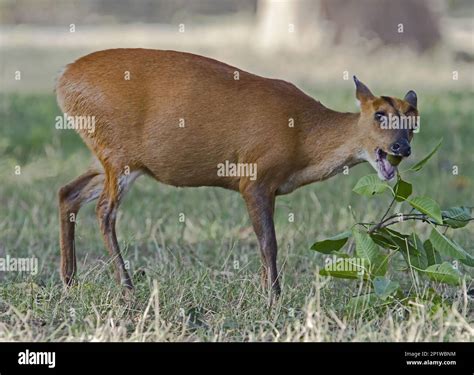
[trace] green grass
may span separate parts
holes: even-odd
[[[348,175],[339,175],[328,181],[302,188],[292,194],[277,199],[276,223],[283,295],[273,308],[268,309],[266,295],[259,282],[260,254],[242,200],[237,193],[213,188],[179,189],[159,184],[147,178],[139,179],[125,199],[119,215],[117,233],[124,257],[130,264],[137,290],[133,301],[124,301],[114,281],[95,218],[94,205],[85,206],[79,214],[76,241],[80,283],[68,292],[63,291],[58,272],[59,256],[57,206],[57,189],[84,171],[90,160],[90,154],[74,132],[54,130],[54,118],[60,114],[52,95],[2,95],[0,101],[0,256],[37,257],[39,261],[38,275],[0,272],[0,340],[139,340],[158,340],[241,341],[254,340],[303,341],[468,341],[474,338],[474,314],[471,301],[465,297],[470,284],[458,289],[422,282],[422,291],[431,286],[442,293],[444,299],[436,310],[433,302],[427,302],[425,307],[395,305],[386,309],[355,313],[348,308],[349,299],[363,292],[357,282],[318,278],[317,269],[323,265],[324,257],[308,249],[316,240],[346,229],[353,221],[348,205],[361,215],[358,219],[363,221],[381,216],[388,199],[370,203],[350,192],[357,179],[372,171],[366,164],[353,168]],[[443,136],[443,147],[422,172],[411,179],[418,194],[432,196],[444,207],[463,204],[473,206],[474,160],[473,93],[439,93],[420,94],[421,132],[415,136],[413,161],[422,157]],[[310,92],[327,106],[344,111],[355,110],[353,94],[348,92],[325,93]],[[451,233],[455,240],[472,252],[474,228],[472,224],[463,230]],[[410,275],[400,271],[396,276],[402,279],[404,289],[414,288]],[[296,220],[290,224],[287,216],[293,212]],[[452,166],[457,166],[460,174],[452,175]],[[185,223],[179,221],[180,212],[186,215]],[[16,165],[21,167],[21,175],[14,174]],[[419,227],[420,234],[425,235],[424,229]]]

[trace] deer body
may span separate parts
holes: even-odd
[[[121,257],[115,233],[115,217],[121,199],[134,180],[144,173],[163,183],[176,186],[216,186],[240,192],[245,200],[253,226],[260,244],[264,268],[264,278],[278,294],[280,289],[276,264],[277,248],[273,222],[275,196],[288,193],[303,185],[328,178],[343,168],[366,160],[368,134],[359,128],[360,114],[333,112],[288,82],[260,77],[208,58],[181,52],[138,49],[118,49],[97,52],[86,56],[67,66],[56,86],[58,102],[62,110],[69,115],[95,116],[94,132],[78,128],[79,134],[99,161],[85,173],[59,190],[61,233],[61,271],[64,282],[69,286],[76,271],[74,239],[74,222],[69,221],[70,213],[76,214],[84,203],[98,199],[97,214],[105,244],[114,260],[117,279],[128,289],[133,287]],[[217,173],[218,163],[255,164],[258,178],[252,179],[248,176],[222,176]]]

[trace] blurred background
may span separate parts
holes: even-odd
[[[96,50],[118,47],[137,47],[182,50],[206,55],[263,75],[280,77],[304,86],[323,85],[348,87],[344,79],[356,74],[371,86],[402,87],[437,87],[445,85],[454,90],[473,86],[472,64],[474,60],[473,22],[474,6],[471,0],[239,0],[60,0],[0,0],[1,88],[5,91],[51,91],[56,73],[61,67],[82,55]],[[459,80],[453,85],[452,73],[455,69],[459,74]],[[15,81],[15,73],[18,69],[23,72],[21,81]]]

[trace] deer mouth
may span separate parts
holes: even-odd
[[[388,181],[393,179],[396,173],[397,168],[390,163],[387,159],[388,154],[381,149],[377,147],[375,154],[376,152],[376,161],[377,171],[380,178]]]

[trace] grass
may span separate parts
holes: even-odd
[[[382,341],[472,341],[474,337],[474,311],[467,292],[473,285],[465,285],[461,288],[447,287],[419,280],[419,298],[433,288],[442,294],[441,300],[416,300],[409,304],[400,301],[386,308],[367,309],[361,313],[350,308],[350,299],[364,292],[364,286],[355,282],[320,278],[316,272],[324,263],[324,257],[309,250],[314,241],[345,229],[353,220],[348,205],[362,215],[357,219],[364,220],[380,216],[387,202],[368,202],[352,193],[351,189],[359,177],[372,171],[367,164],[353,168],[348,175],[340,175],[328,181],[302,188],[290,195],[277,199],[276,225],[283,294],[274,307],[269,309],[259,281],[260,255],[242,200],[237,193],[211,188],[179,189],[163,185],[146,178],[139,179],[125,199],[119,215],[117,231],[123,254],[134,276],[136,294],[133,301],[124,301],[113,280],[110,265],[98,229],[93,205],[85,206],[79,214],[76,241],[80,283],[68,292],[64,291],[58,274],[59,254],[56,192],[58,188],[85,170],[90,160],[89,153],[73,131],[54,131],[54,118],[60,114],[52,95],[0,95],[0,256],[38,257],[39,269],[36,275],[0,271],[0,340],[65,341]],[[422,118],[421,133],[415,136],[413,161],[419,159],[443,136],[444,140],[441,150],[420,174],[411,179],[418,194],[432,196],[445,207],[464,204],[473,207],[474,159],[473,94],[469,92],[419,92]],[[330,107],[342,110],[355,110],[352,92],[314,92],[309,87],[309,92]],[[473,224],[463,230],[452,233],[454,239],[468,249],[473,249]],[[406,291],[414,288],[411,276],[400,270],[397,275]],[[288,220],[290,212],[295,215],[294,223]],[[15,174],[15,166],[21,166],[21,174]],[[185,222],[179,221],[180,214],[185,214]],[[457,167],[459,174],[452,174],[453,167]],[[417,224],[403,223],[407,227]]]

